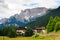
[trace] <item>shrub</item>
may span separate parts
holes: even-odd
[[[25,36],[32,36],[33,35],[33,31],[32,30],[28,30],[25,32]]]

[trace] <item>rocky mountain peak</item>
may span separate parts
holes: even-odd
[[[5,19],[0,22],[8,23],[8,24],[15,24],[15,23],[19,25],[22,24],[21,25],[25,23],[32,21],[33,19],[45,15],[47,12],[49,10],[46,8],[45,7],[37,7],[37,8],[32,8],[32,9],[25,9],[25,10],[21,10],[21,13],[20,14],[16,14],[14,16],[11,16],[9,19]],[[21,23],[23,23],[21,24]],[[5,21],[4,21],[5,20]]]

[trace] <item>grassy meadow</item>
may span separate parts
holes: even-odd
[[[12,38],[5,36],[0,36],[0,40],[60,40],[60,36],[43,36],[42,32],[40,32],[40,35],[36,37],[35,36],[34,34],[32,37],[25,37],[17,36],[16,38]],[[56,32],[52,32],[48,34],[60,34],[60,29],[59,31],[55,33]]]
[[[29,37],[21,37],[11,38],[4,36],[0,36],[0,40],[60,40],[60,36],[43,36],[33,37],[35,36]]]

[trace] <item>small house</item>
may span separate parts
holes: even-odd
[[[33,31],[34,31],[34,34],[39,34],[42,30],[43,34],[45,31],[45,27],[35,27]]]
[[[17,35],[24,35],[26,31],[26,28],[24,27],[18,27],[16,31]]]

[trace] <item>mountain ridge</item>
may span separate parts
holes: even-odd
[[[56,8],[58,9],[49,10],[51,11],[49,12],[45,15],[42,16],[35,19],[35,21],[27,23],[26,26],[29,27],[33,28],[35,26],[40,26],[38,27],[44,26],[45,28],[50,18],[50,16],[55,17],[55,16],[59,16],[60,18],[60,7]]]
[[[0,20],[1,23],[5,25],[10,25],[15,24],[21,26],[25,25],[25,24],[34,20],[35,18],[45,15],[48,10],[47,8],[43,7],[37,7],[39,8],[35,8],[22,10],[20,14],[16,14],[12,16],[9,18],[7,18]]]

